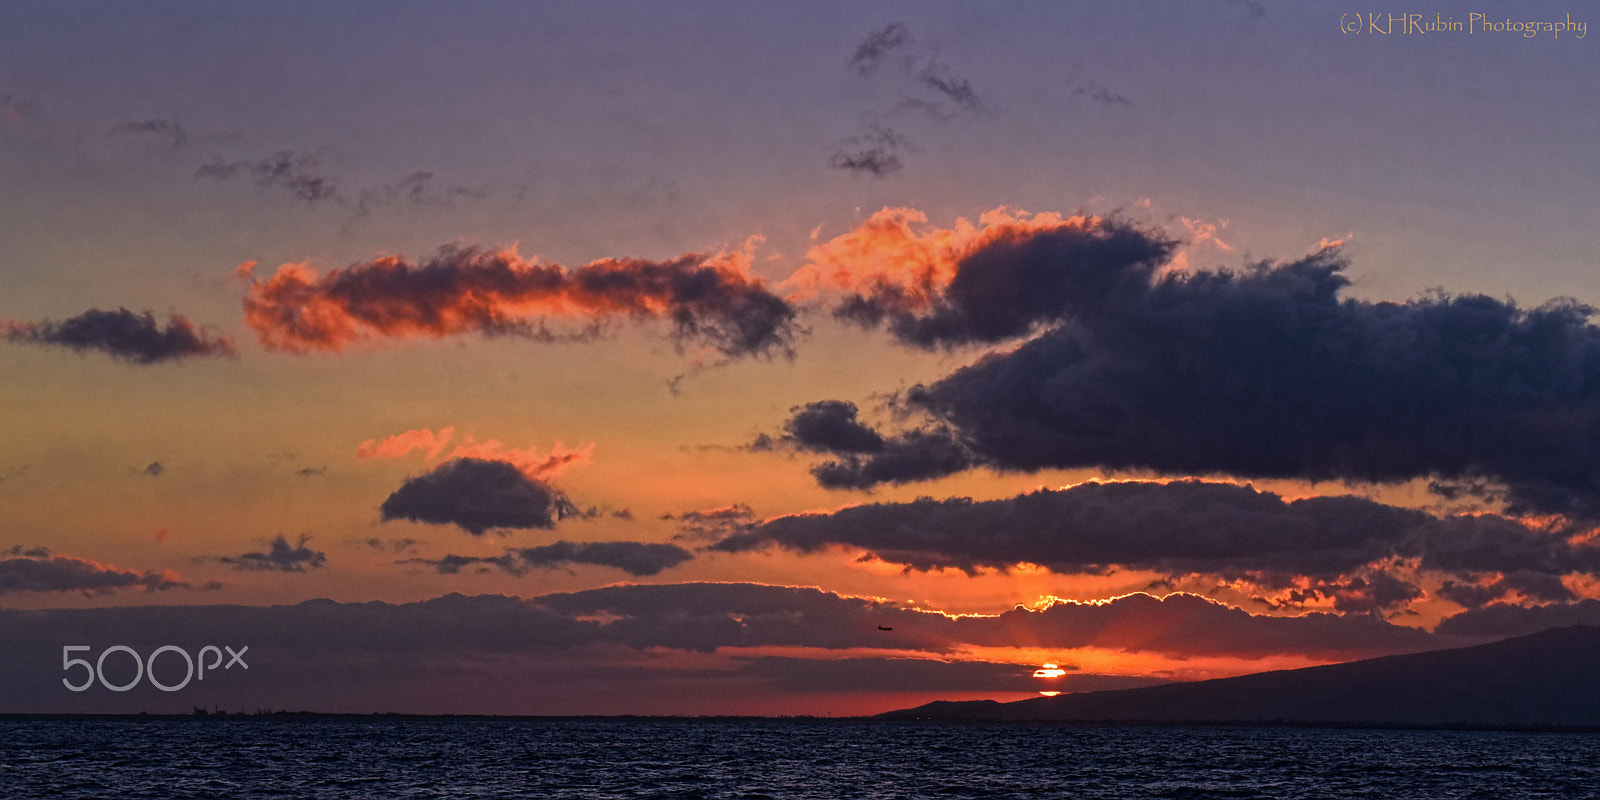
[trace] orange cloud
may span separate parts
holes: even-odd
[[[750,273],[749,253],[687,254],[662,262],[635,259],[604,259],[573,269],[520,257],[514,246],[500,249],[447,246],[422,265],[395,254],[320,274],[306,263],[285,263],[267,280],[252,277],[249,268],[237,271],[251,281],[244,305],[246,321],[267,349],[300,353],[341,350],[353,344],[384,338],[441,337],[472,332],[543,339],[582,338],[589,333],[554,335],[543,326],[545,317],[575,318],[594,325],[616,317],[670,320],[675,340],[703,342],[727,356],[786,354],[796,330],[794,309]]]
[[[1031,214],[1001,206],[980,215],[976,224],[959,217],[951,228],[930,227],[925,213],[911,208],[887,207],[877,212],[853,230],[812,247],[807,256],[807,263],[782,284],[792,290],[794,298],[808,298],[825,289],[882,294],[888,289],[903,300],[906,311],[929,308],[953,279],[962,260],[977,250],[1001,240],[1049,231],[1094,229],[1105,223],[1102,217],[1048,213]]]
[[[470,440],[466,443],[455,448],[448,458],[472,458],[510,463],[530,478],[542,480],[555,476],[570,466],[590,464],[595,444],[591,443],[570,449],[557,442],[547,454],[540,454],[536,448],[516,449],[507,449],[498,441],[490,440],[480,443]]]
[[[429,429],[421,429],[411,430],[379,440],[369,439],[362,443],[357,450],[357,458],[394,458],[401,457],[417,449],[426,451],[429,458],[433,458],[443,449],[454,434],[454,427],[446,427],[436,434]]]
[[[542,453],[533,447],[520,449],[507,447],[497,440],[477,441],[469,436],[466,441],[448,452],[447,459],[468,458],[509,463],[531,479],[544,480],[557,475],[569,467],[590,464],[595,444],[591,443],[571,448],[557,442],[548,453]],[[417,429],[379,439],[368,439],[359,446],[356,453],[357,458],[399,458],[418,450],[424,451],[430,461],[436,460],[454,436],[455,428],[447,426],[436,433],[429,429]]]

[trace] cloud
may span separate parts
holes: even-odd
[[[237,571],[265,571],[304,572],[308,568],[320,568],[326,564],[326,555],[305,546],[310,536],[301,536],[295,545],[290,545],[284,536],[278,536],[271,543],[267,552],[250,552],[235,556],[218,556],[217,561],[231,566]]]
[[[402,553],[415,551],[419,540],[408,538],[390,539],[386,540],[378,537],[371,537],[363,540],[347,540],[350,544],[379,551],[391,551],[397,553]]]
[[[912,35],[904,23],[895,22],[871,30],[858,45],[856,49],[846,64],[848,70],[860,76],[869,76],[875,73],[883,62],[894,52],[901,51],[912,43]]]
[[[52,555],[47,548],[22,549],[18,546],[11,549],[10,555],[22,557],[0,560],[0,594],[11,592],[57,592],[78,591],[87,595],[108,594],[124,588],[139,587],[152,592],[187,586],[176,573],[169,571],[141,573],[66,555]]]
[[[865,132],[844,141],[829,158],[829,167],[877,177],[885,177],[900,170],[903,165],[896,152],[908,146],[908,141],[905,136],[892,128],[874,123],[868,126]]]
[[[958,569],[968,573],[1033,564],[1064,574],[1102,574],[1119,569],[1152,571],[1175,577],[1202,576],[1251,592],[1273,608],[1299,608],[1322,602],[1339,612],[1387,614],[1425,596],[1419,585],[1425,573],[1444,579],[1438,596],[1471,608],[1511,595],[1538,600],[1575,599],[1561,579],[1572,574],[1600,577],[1600,546],[1586,540],[1590,532],[1487,515],[1440,516],[1351,496],[1317,496],[1292,500],[1247,486],[1193,481],[1086,483],[1062,490],[1043,490],[1003,500],[976,501],[966,498],[858,505],[831,512],[785,516],[733,526],[710,550],[740,553],[774,546],[805,554],[837,547],[860,548],[882,561],[918,570]]]
[[[676,541],[693,541],[710,542],[719,541],[732,534],[750,529],[758,521],[754,511],[746,504],[734,504],[728,506],[684,513],[680,515],[663,514],[661,520],[679,520],[679,532],[672,537]]]
[[[1185,481],[1172,483],[1086,483],[1063,490],[1043,490],[1003,500],[976,501],[966,498],[858,505],[827,513],[778,517],[723,540],[714,549],[736,552],[773,544],[800,552],[815,552],[836,544],[865,549],[885,560],[923,570],[949,568],[973,572],[981,568],[1006,568],[1028,562],[1063,573],[1098,573],[1115,566],[1177,574],[1255,571],[1335,577],[1396,553],[1396,549],[1436,521],[1424,512],[1389,506],[1356,497],[1314,497],[1288,501],[1276,494],[1231,484]]]
[[[441,190],[434,187],[434,174],[426,171],[417,171],[393,184],[385,184],[362,189],[353,203],[357,216],[367,216],[372,210],[405,206],[420,207],[453,207],[457,199],[481,199],[488,194],[483,190],[460,186],[451,186]]]
[[[139,121],[128,121],[117,124],[107,131],[107,136],[150,135],[169,140],[174,149],[184,148],[189,142],[188,134],[176,120],[152,119]]]
[[[977,92],[968,80],[956,74],[949,66],[934,59],[931,59],[917,75],[918,82],[924,87],[932,91],[935,96],[952,103],[964,112],[981,115],[986,109]]]
[[[80,352],[99,351],[121,360],[142,365],[193,357],[235,357],[236,353],[232,340],[204,328],[197,328],[182,316],[171,315],[163,329],[151,312],[134,313],[123,307],[112,311],[92,310],[60,322],[0,322],[0,330],[11,343],[61,346]]]
[[[814,466],[810,471],[820,486],[831,489],[869,489],[883,483],[899,484],[932,479],[962,471],[974,465],[970,450],[957,441],[949,429],[941,427],[913,430],[885,438],[883,448],[864,455],[850,454],[836,460],[827,461]]]
[[[578,509],[559,491],[545,482],[529,477],[511,463],[460,457],[447,462],[422,475],[408,479],[382,503],[380,510],[383,521],[400,519],[437,524],[454,524],[474,535],[481,535],[491,528],[552,528],[558,520],[579,514]]]
[[[1127,106],[1131,105],[1130,101],[1124,96],[1113,91],[1104,85],[1092,80],[1084,79],[1073,91],[1073,96],[1084,96],[1098,103],[1114,106]]]
[[[926,349],[1002,341],[1024,336],[1132,292],[1138,293],[1177,246],[1173,240],[1126,222],[1101,217],[1027,213],[998,208],[981,215],[977,225],[961,218],[949,229],[930,227],[924,214],[909,208],[884,208],[851,231],[812,247],[805,265],[785,283],[803,294],[829,289],[846,293],[834,315],[868,328],[884,326],[902,343]]]
[[[253,280],[244,303],[247,322],[268,349],[304,353],[316,350],[339,351],[352,344],[377,338],[440,337],[465,333],[541,337],[544,317],[571,317],[597,324],[619,317],[668,320],[677,343],[700,342],[728,356],[788,354],[797,331],[795,309],[750,273],[747,254],[687,255],[661,262],[632,259],[604,259],[576,269],[521,258],[513,248],[496,250],[449,245],[420,266],[400,256],[388,256],[321,275],[304,264],[285,264],[267,281]]]
[[[307,151],[281,150],[261,158],[232,160],[214,159],[201,166],[196,173],[197,178],[228,180],[238,176],[253,177],[259,186],[281,188],[308,204],[337,208],[349,214],[344,224],[346,231],[356,222],[372,215],[375,211],[408,207],[454,207],[458,200],[484,198],[489,193],[485,190],[457,185],[439,187],[432,172],[421,170],[415,171],[392,183],[379,184],[351,191],[340,189],[337,178],[322,169],[319,156]],[[126,123],[111,130],[112,134],[142,132],[163,133],[188,140],[180,128],[164,119],[139,123]]]
[[[883,450],[886,440],[874,430],[860,423],[857,418],[858,409],[854,403],[830,400],[810,403],[791,409],[791,417],[785,425],[785,439],[801,449],[814,452],[837,453],[875,453]]]
[[[314,153],[282,150],[262,158],[227,161],[215,159],[199,167],[195,177],[226,180],[238,175],[253,177],[259,186],[276,186],[287,190],[297,198],[312,204],[339,197],[334,178],[321,172],[318,158]]]
[[[1158,234],[1099,218],[1009,220],[985,226],[923,231],[918,213],[890,208],[860,228],[818,247],[795,285],[852,290],[838,313],[866,325],[885,324],[898,339],[917,346],[945,346],[1033,335],[1031,340],[905,392],[897,410],[929,418],[922,434],[971,453],[966,463],[1013,471],[1084,468],[1383,483],[1429,478],[1439,486],[1504,500],[1510,513],[1600,514],[1600,457],[1590,432],[1600,414],[1600,332],[1590,321],[1591,307],[1562,299],[1531,309],[1480,295],[1436,294],[1400,303],[1345,298],[1347,262],[1337,250],[1323,250],[1290,263],[1261,263],[1238,271],[1161,271],[1175,245]],[[853,474],[875,481],[870,455]]]
[[[696,583],[652,586],[625,585],[527,598],[451,595],[414,603],[310,601],[278,606],[194,605],[0,612],[0,706],[16,711],[102,711],[187,713],[195,704],[359,712],[498,713],[774,713],[769,697],[743,706],[726,706],[774,684],[789,691],[859,691],[891,683],[898,664],[904,685],[941,689],[959,673],[979,684],[959,687],[965,692],[1037,689],[1037,681],[1021,679],[1035,668],[1037,651],[1083,649],[1129,663],[1182,669],[1184,658],[1219,656],[1246,670],[1254,658],[1344,660],[1472,643],[1364,617],[1261,617],[1185,594],[1159,599],[1140,594],[1096,604],[1057,603],[993,616],[963,617],[801,587]],[[171,643],[248,645],[249,672],[221,672],[172,695],[142,684],[127,692],[68,693],[60,689],[61,642],[118,643],[144,654]],[[807,680],[802,664],[766,658],[813,660],[818,674]],[[815,699],[782,708],[815,708]],[[914,659],[946,661],[946,666],[909,662]],[[1021,663],[999,665],[1012,652]]]
[[[478,565],[497,568],[512,574],[521,575],[532,569],[558,569],[575,563],[613,567],[635,576],[651,576],[694,558],[691,552],[675,545],[620,541],[579,543],[562,540],[549,545],[523,549],[509,549],[500,556],[491,557],[448,555],[438,559],[417,558],[404,560],[396,563],[427,565],[441,574],[458,574],[463,567]]]
[[[529,566],[555,568],[571,564],[590,564],[614,567],[636,576],[650,576],[694,558],[688,550],[669,544],[647,543],[621,541],[580,543],[560,541],[552,544],[521,550],[518,554],[523,563]]]
[[[549,453],[541,453],[533,447],[523,449],[509,448],[494,440],[479,442],[470,439],[452,450],[448,457],[452,459],[468,458],[510,463],[532,479],[543,480],[556,476],[570,467],[586,465],[592,462],[593,442],[574,449],[566,447],[559,442],[554,445]]]
[[[1475,636],[1500,638],[1525,635],[1556,627],[1579,625],[1600,626],[1600,600],[1586,599],[1576,602],[1521,606],[1498,603],[1481,608],[1471,609],[1442,620],[1437,628],[1439,633],[1462,636]]]
[[[356,454],[358,458],[396,458],[405,456],[414,450],[423,450],[429,458],[436,457],[448,443],[454,434],[454,427],[446,427],[435,433],[430,429],[417,429],[389,436],[381,440],[368,439],[359,446]]]
[[[875,177],[884,177],[899,171],[903,165],[900,158],[882,146],[850,150],[839,148],[829,158],[828,167],[836,169],[840,169],[861,174],[869,174]]]

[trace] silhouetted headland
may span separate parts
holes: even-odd
[[[1600,729],[1600,627],[1572,626],[1476,646],[1197,682],[1029,699],[1015,702],[938,702],[879,715],[880,719],[899,720],[1313,724],[1421,727]]]

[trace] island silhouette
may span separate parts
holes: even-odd
[[[888,720],[1294,724],[1496,728],[1600,728],[1600,627],[1576,625],[1474,646],[1195,682],[1035,698],[1007,703],[993,701],[937,702],[878,715]]]

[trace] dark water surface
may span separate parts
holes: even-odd
[[[1600,734],[1292,729],[964,725],[829,721],[212,719],[0,720],[0,798],[808,798],[1591,798],[1600,797]]]

